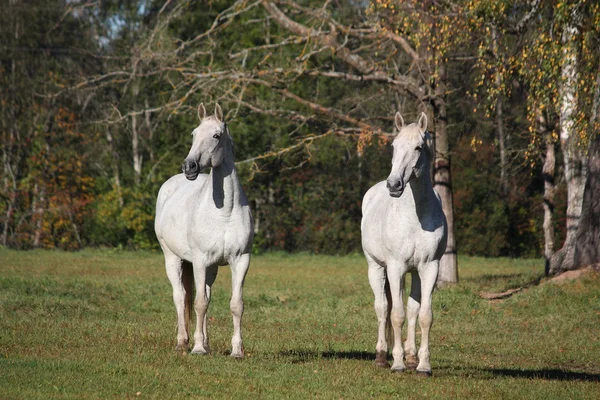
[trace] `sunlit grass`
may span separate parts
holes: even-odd
[[[277,254],[254,256],[245,287],[244,342],[247,356],[242,362],[228,358],[232,329],[229,307],[230,275],[228,267],[220,270],[210,308],[209,332],[213,354],[202,357],[175,354],[175,312],[160,253],[138,253],[97,250],[68,253],[43,251],[21,252],[0,249],[0,398],[105,398],[109,397],[194,398],[308,398],[422,397],[499,398],[594,398],[600,388],[600,278],[596,275],[559,285],[550,283],[537,284],[544,266],[540,260],[459,258],[461,284],[435,292],[431,355],[434,378],[427,380],[410,373],[395,374],[373,367],[376,323],[363,255],[339,257]],[[479,298],[479,291],[500,291],[517,287],[527,288],[504,301],[490,301]]]

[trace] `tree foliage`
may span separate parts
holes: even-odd
[[[448,187],[459,252],[490,256],[538,256],[544,248],[542,213],[544,182],[542,166],[549,145],[561,154],[560,131],[562,70],[566,51],[562,35],[567,22],[576,22],[575,49],[578,59],[574,121],[576,145],[585,150],[599,132],[597,113],[599,6],[592,1],[560,1],[468,0],[452,2],[376,0],[371,2],[292,0],[137,1],[89,3],[48,0],[40,2],[12,1],[1,16],[0,85],[2,152],[0,222],[2,245],[21,248],[42,247],[71,249],[89,245],[153,248],[157,246],[152,227],[155,196],[162,182],[178,171],[191,143],[190,131],[197,125],[195,107],[203,101],[210,110],[217,101],[223,106],[236,144],[236,161],[257,222],[255,251],[274,249],[334,253],[360,251],[361,198],[368,188],[388,175],[394,111],[401,110],[409,122],[422,109],[432,116],[430,129],[438,141],[436,168],[452,173],[435,181],[441,191]],[[567,190],[561,175],[564,161],[557,156],[556,193],[553,199],[557,244],[565,237]],[[539,129],[542,115],[548,130]]]

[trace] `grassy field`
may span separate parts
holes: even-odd
[[[434,293],[434,322],[431,341],[431,360],[434,378],[418,378],[414,372],[395,374],[374,367],[376,320],[366,273],[366,262],[361,255],[338,257],[303,255],[268,254],[254,257],[245,287],[244,341],[247,357],[241,361],[228,358],[232,328],[229,310],[230,272],[226,266],[219,271],[209,312],[209,332],[213,354],[206,356],[184,356],[174,352],[176,316],[160,253],[139,253],[93,250],[71,253],[42,251],[20,252],[0,249],[0,398],[201,398],[436,398],[535,399],[597,398],[600,391],[600,277],[596,274],[561,284],[538,282],[543,266],[539,260],[460,258],[461,284]],[[523,286],[528,288],[504,300],[488,301],[477,296],[480,291],[500,291]]]

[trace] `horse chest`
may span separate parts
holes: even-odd
[[[223,264],[232,256],[244,253],[248,251],[252,238],[253,233],[250,212],[248,207],[243,207],[226,212],[216,209],[209,212],[201,212],[197,213],[192,224],[188,227],[188,239],[194,251],[202,254],[213,263]]]
[[[377,194],[371,198],[366,208],[362,226],[363,234],[363,248],[375,259],[384,265],[394,262],[400,262],[410,267],[417,266],[430,260],[438,253],[443,236],[444,228],[438,204],[428,205],[427,212],[418,214],[413,197],[405,196],[399,199],[391,199],[387,192],[384,188],[379,188]]]

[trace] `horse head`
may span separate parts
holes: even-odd
[[[427,116],[423,112],[417,122],[405,126],[403,118],[398,111],[395,116],[395,125],[399,132],[392,143],[393,148],[392,169],[390,174],[387,179],[387,186],[390,196],[395,197],[400,197],[403,193],[406,186],[409,182],[422,176],[428,171],[428,163],[431,156],[431,140],[430,136],[427,132]]]
[[[215,168],[222,164],[225,159],[229,156],[233,149],[232,142],[228,129],[223,117],[223,112],[220,106],[216,103],[214,115],[210,116],[206,116],[206,110],[202,102],[198,107],[198,117],[201,123],[192,132],[193,139],[191,148],[182,165],[182,169],[187,179],[191,180],[195,180],[202,169],[209,167]]]

